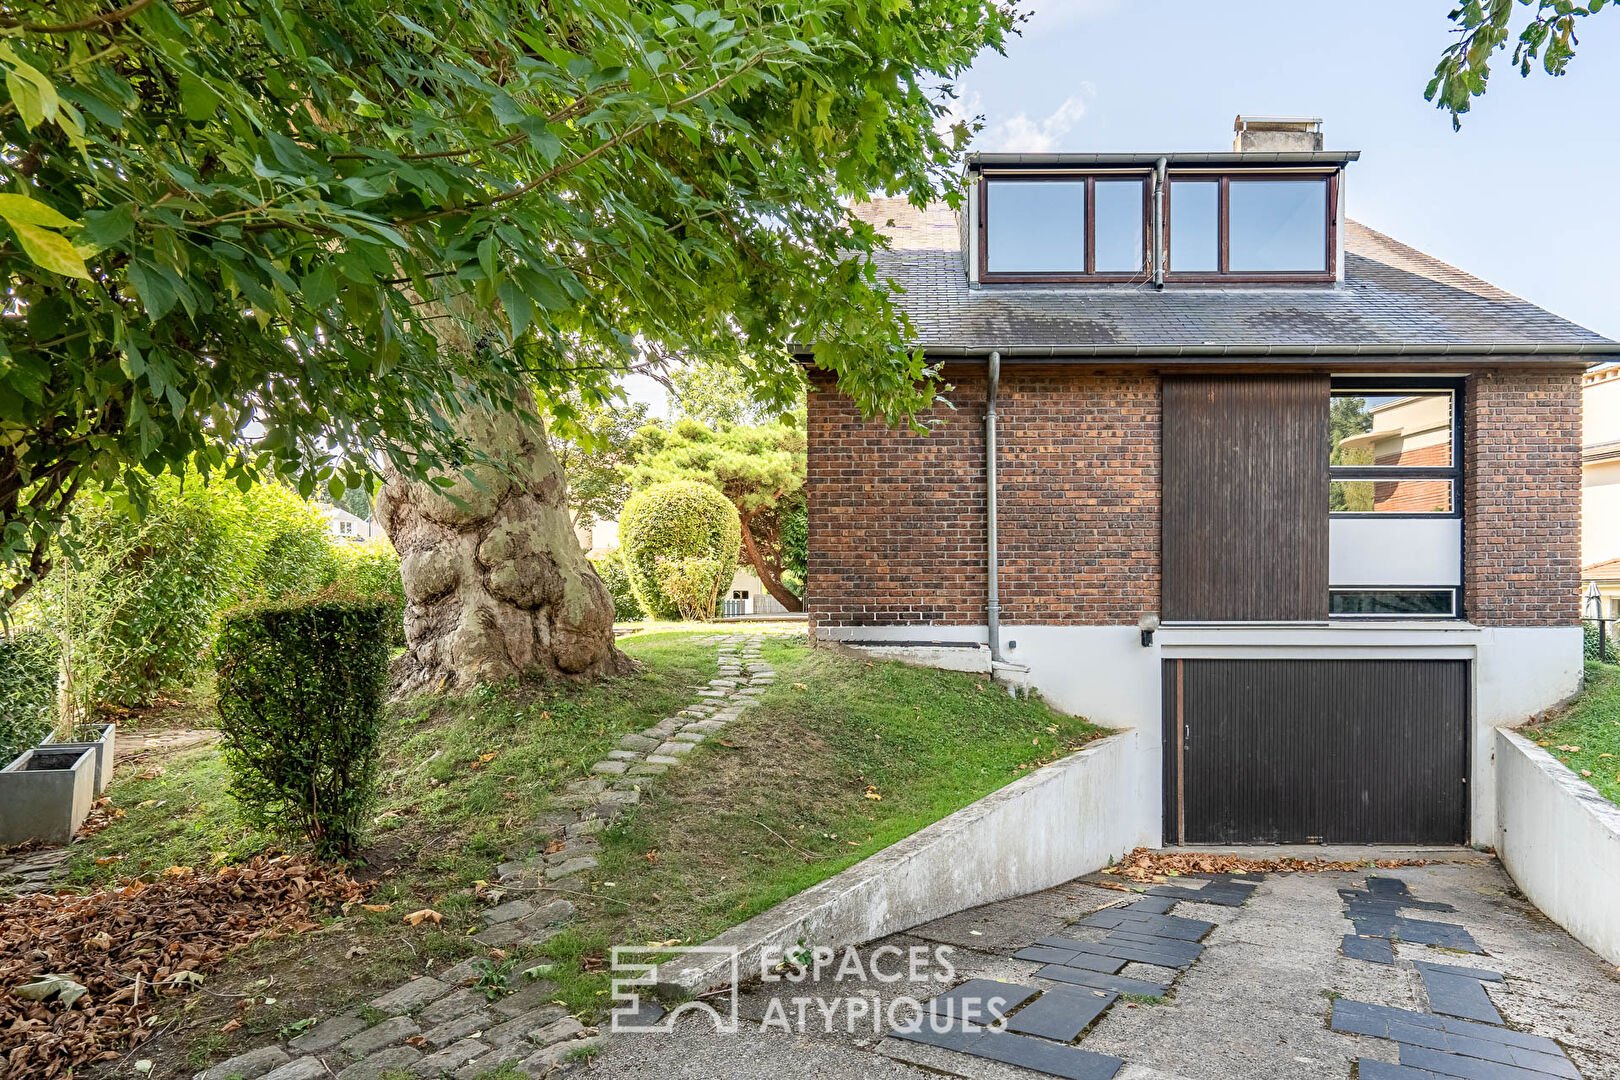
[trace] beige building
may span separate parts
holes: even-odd
[[[1582,507],[1582,582],[1589,595],[1594,583],[1601,598],[1601,612],[1595,611],[1593,602],[1588,600],[1584,614],[1620,619],[1620,363],[1591,370],[1583,374]]]

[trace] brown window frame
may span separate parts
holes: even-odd
[[[1166,283],[1251,283],[1330,283],[1337,280],[1337,230],[1340,170],[1204,170],[1169,170],[1163,200],[1163,252]],[[1319,179],[1327,182],[1325,246],[1325,271],[1234,272],[1229,269],[1229,190],[1232,179],[1244,180]],[[1170,242],[1171,188],[1177,182],[1212,182],[1218,182],[1217,220],[1218,230],[1218,269],[1214,271],[1175,272]]]
[[[1103,170],[997,170],[982,172],[977,186],[978,236],[978,281],[991,284],[1104,283],[1139,283],[1151,280],[1152,192],[1152,170],[1133,169],[1115,171]],[[1084,272],[1038,273],[991,271],[988,266],[988,186],[996,180],[1070,182],[1085,180]],[[1143,269],[1133,272],[1095,272],[1095,183],[1099,180],[1138,180],[1141,184],[1143,201],[1142,234]]]

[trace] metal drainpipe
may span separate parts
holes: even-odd
[[[1167,159],[1161,156],[1155,161],[1154,170],[1152,213],[1153,284],[1156,289],[1163,290],[1165,273],[1164,260],[1163,210],[1166,191],[1166,179]]]
[[[997,453],[996,412],[1000,367],[1000,353],[992,350],[988,358],[987,410],[985,421],[987,465],[986,469],[987,519],[987,570],[988,586],[987,609],[989,646],[993,663],[1001,660],[999,633],[998,528],[997,521]]]

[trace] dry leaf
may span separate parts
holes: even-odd
[[[1574,745],[1560,745],[1556,748],[1562,751],[1571,753],[1580,751],[1581,747]]]
[[[242,1026],[240,1018],[232,1018],[218,1029],[220,1033],[228,1033],[238,1029]]]
[[[554,840],[546,846],[544,853],[548,855],[556,854],[564,850],[566,846],[565,840]]]
[[[874,801],[882,801],[882,796],[873,784],[868,786],[863,794],[863,798]]]
[[[377,913],[384,913],[390,911],[394,905],[390,904],[365,904],[361,905],[364,910]]]
[[[654,849],[645,853],[644,859],[650,863],[657,863],[659,858],[658,850]]]
[[[414,927],[425,921],[430,921],[437,926],[443,922],[443,915],[434,910],[425,908],[409,913],[403,917],[403,921]]]

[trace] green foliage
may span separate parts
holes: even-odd
[[[0,631],[0,768],[18,754],[47,736],[55,726],[59,675],[60,648],[53,635],[39,628],[15,628],[9,632]]]
[[[218,706],[224,757],[231,776],[230,789],[249,824],[306,838],[325,856],[353,854],[376,791],[383,698],[387,677],[389,605],[375,600],[325,594],[317,599],[249,605],[226,616],[216,645]]]
[[[614,600],[615,621],[638,621],[647,618],[647,614],[636,597],[620,549],[613,549],[600,555],[592,556],[590,560]]]
[[[681,618],[688,621],[709,621],[713,619],[719,590],[723,582],[730,580],[736,563],[723,563],[713,556],[660,556],[655,556],[655,571],[659,592],[675,603]]]
[[[991,1],[737,0],[717,9],[659,0],[466,0],[146,2],[111,9],[100,0],[22,0],[0,14],[0,141],[10,149],[0,210],[0,267],[10,296],[0,357],[0,563],[11,576],[7,605],[46,571],[49,544],[79,491],[111,483],[140,498],[138,474],[198,465],[235,483],[272,473],[307,497],[324,484],[332,498],[365,480],[367,454],[417,479],[479,460],[453,423],[468,407],[511,406],[529,381],[549,399],[572,390],[602,402],[624,369],[678,353],[749,367],[756,398],[787,409],[801,379],[787,341],[814,342],[815,361],[870,412],[903,422],[930,405],[938,386],[870,256],[884,241],[850,212],[851,201],[882,191],[924,203],[960,197],[956,156],[970,132],[942,124],[960,72],[1014,28],[1014,10]]]
[[[1620,805],[1620,668],[1614,665],[1615,652],[1611,646],[1609,664],[1587,662],[1582,692],[1568,705],[1557,710],[1538,726],[1522,729],[1520,733],[1533,740],[1612,802]]]
[[[1595,621],[1583,621],[1583,654],[1585,659],[1589,661],[1597,661],[1600,657],[1600,647],[1601,639],[1600,624]],[[1620,654],[1617,650],[1615,642],[1611,639],[1604,650],[1609,663],[1620,661]]]
[[[657,484],[635,494],[626,503],[620,519],[621,550],[634,594],[649,616],[668,619],[681,617],[678,603],[660,589],[657,558],[711,557],[722,567],[735,567],[740,545],[739,521],[736,509],[714,487],[688,480],[678,480]]]
[[[703,360],[692,360],[671,370],[668,376],[672,391],[672,406],[680,417],[695,420],[709,427],[761,424],[786,419],[781,408],[757,401],[751,388],[751,373],[747,367],[725,365]],[[802,397],[802,384],[798,392]]]
[[[803,491],[806,469],[806,440],[803,426],[781,423],[749,427],[723,426],[716,431],[688,418],[667,429],[643,432],[646,453],[629,472],[629,483],[638,489],[673,480],[688,480],[703,483],[721,492],[737,508],[740,524],[752,542],[744,548],[751,564],[764,583],[782,585],[796,578],[802,591],[806,564],[807,520]]]
[[[279,482],[255,485],[239,497],[236,490],[223,486],[218,497],[224,511],[234,516],[233,541],[245,563],[246,577],[237,590],[242,599],[265,597],[273,599],[314,592],[330,582],[336,570],[335,547],[330,541],[327,520],[319,509]]]
[[[648,423],[645,404],[587,403],[575,394],[566,399],[551,406],[553,412],[569,410],[571,423],[553,425],[552,448],[568,481],[568,502],[576,529],[587,527],[597,521],[616,519],[631,490],[624,475],[641,450],[643,440],[638,434]]]
[[[383,601],[388,607],[387,637],[390,647],[402,647],[405,643],[403,621],[405,598],[398,554],[386,538],[379,537],[367,542],[329,544],[331,573],[321,584],[325,587],[335,586],[340,592]]]
[[[1455,130],[1460,128],[1461,115],[1470,110],[1473,99],[1486,93],[1492,58],[1514,39],[1510,25],[1515,9],[1511,0],[1464,0],[1447,15],[1457,26],[1457,39],[1445,49],[1425,92],[1425,99],[1450,112]],[[1570,0],[1518,0],[1520,6],[1535,8],[1528,22],[1519,32],[1511,59],[1526,78],[1539,57],[1543,71],[1554,77],[1564,74],[1578,44],[1575,32],[1578,20],[1601,11],[1610,0],[1590,0],[1582,6]]]

